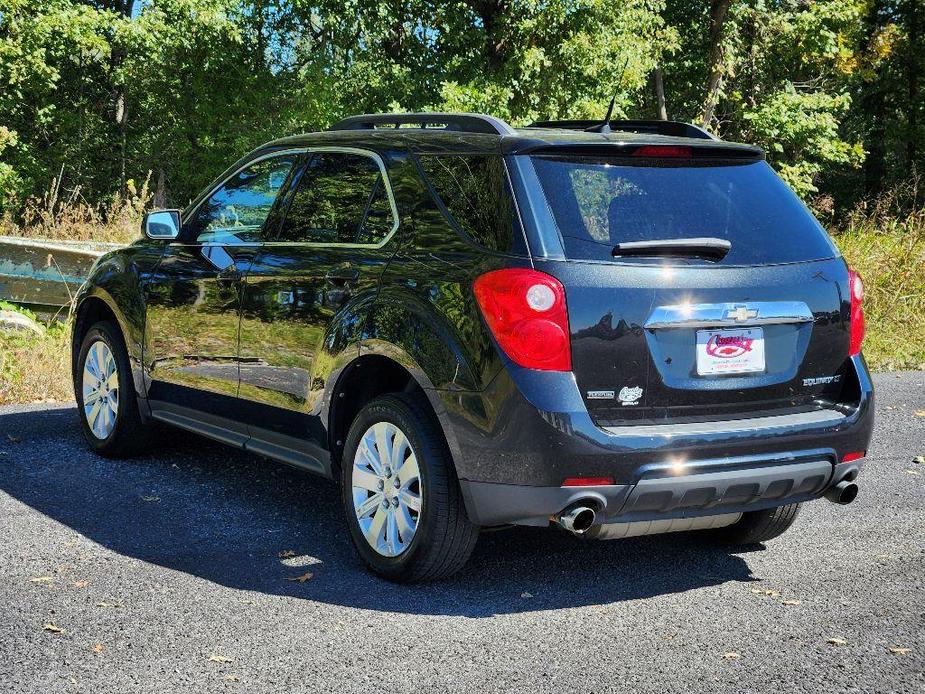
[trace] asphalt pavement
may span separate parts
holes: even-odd
[[[350,547],[334,484],[188,434],[168,432],[152,455],[129,461],[110,461],[91,454],[82,441],[73,405],[0,407],[0,692],[143,692],[605,692],[925,692],[925,466],[912,460],[925,454],[925,372],[876,375],[878,420],[857,502],[844,508],[822,501],[808,504],[789,533],[759,549],[732,551],[684,534],[596,543],[581,541],[553,529],[517,529],[483,534],[468,568],[455,579],[432,585],[395,586],[366,574]]]

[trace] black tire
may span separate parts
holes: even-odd
[[[392,394],[376,398],[363,407],[354,420],[347,435],[341,467],[342,500],[352,541],[361,558],[373,572],[391,581],[406,583],[437,580],[448,577],[461,569],[471,555],[480,531],[467,517],[451,455],[441,431],[429,407],[422,397],[409,394]],[[394,424],[405,434],[417,458],[422,502],[416,530],[407,548],[399,556],[387,557],[373,549],[363,534],[354,507],[352,492],[352,473],[355,455],[365,432],[378,421]]]
[[[100,321],[91,326],[83,337],[73,369],[73,383],[83,434],[91,448],[100,455],[112,458],[125,458],[140,454],[148,447],[151,427],[143,422],[140,413],[131,368],[122,334],[117,324],[112,321]],[[105,438],[100,438],[93,433],[85,413],[82,386],[84,364],[91,346],[101,340],[108,346],[116,362],[119,393],[118,410],[113,428]]]
[[[714,531],[719,539],[726,543],[744,545],[763,543],[779,536],[789,529],[797,517],[801,504],[796,503],[765,510],[744,513],[741,519],[734,524]]]

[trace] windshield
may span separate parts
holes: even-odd
[[[814,260],[832,257],[838,253],[825,232],[805,206],[764,161],[741,164],[683,165],[673,162],[658,166],[614,158],[544,155],[531,157],[569,258],[613,261],[614,245],[629,242],[708,238],[730,241],[731,248],[721,265],[754,265]],[[709,262],[693,258],[683,262]]]

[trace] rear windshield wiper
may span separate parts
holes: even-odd
[[[697,258],[714,261],[722,260],[731,249],[731,244],[728,240],[712,237],[693,238],[637,241],[619,243],[613,247],[612,253],[613,257],[670,257]]]

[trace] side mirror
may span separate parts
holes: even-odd
[[[144,214],[142,225],[142,229],[144,233],[148,238],[156,240],[171,240],[177,238],[180,232],[181,227],[180,210],[159,210]]]

